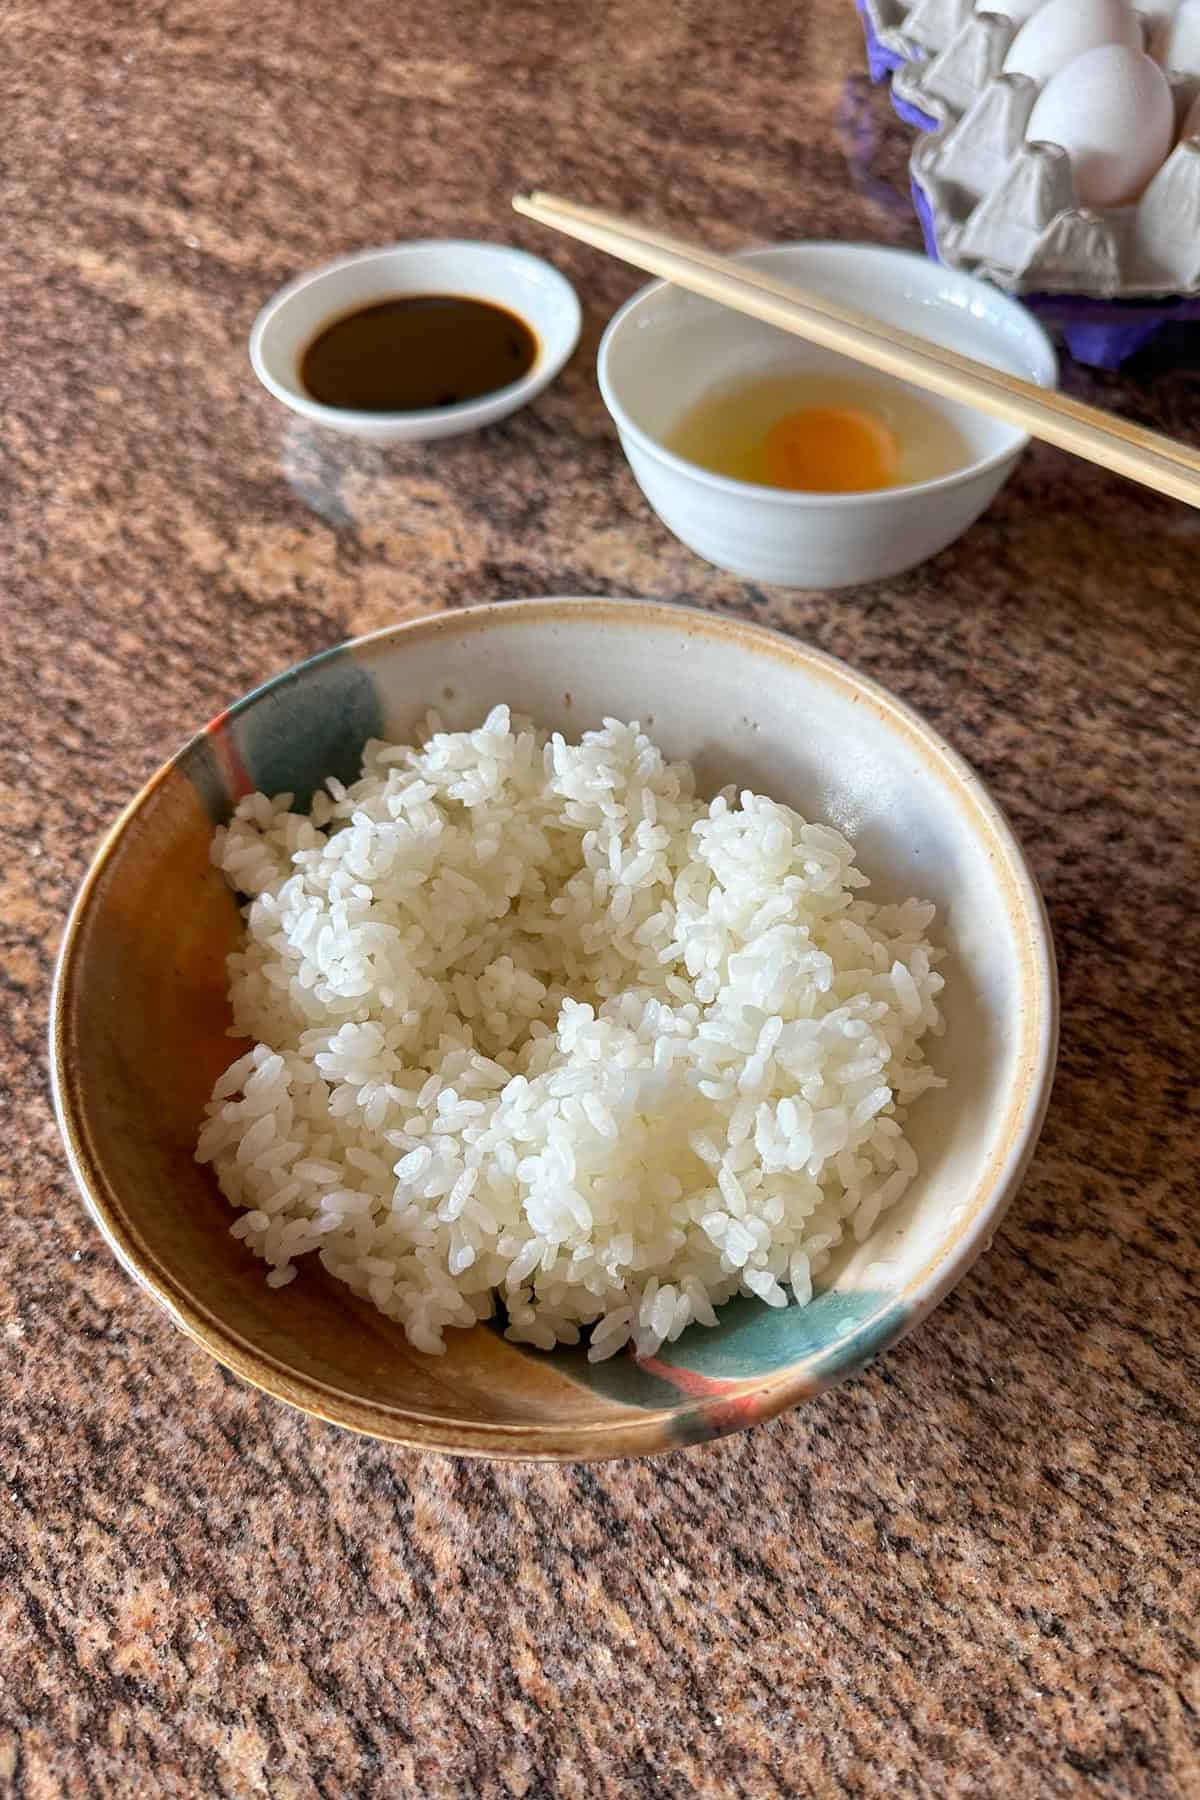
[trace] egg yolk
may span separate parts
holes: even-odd
[[[783,488],[821,492],[855,492],[886,487],[894,483],[899,448],[891,431],[867,413],[852,407],[816,406],[803,408],[779,420],[766,435],[765,452],[769,482]]]

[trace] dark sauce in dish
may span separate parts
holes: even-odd
[[[365,412],[411,412],[451,406],[487,395],[516,382],[531,369],[537,354],[537,338],[524,320],[498,305],[464,295],[405,295],[355,311],[324,327],[305,350],[300,365],[301,382],[311,397],[323,405]]]

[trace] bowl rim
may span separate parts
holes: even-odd
[[[973,769],[915,710],[848,664],[781,631],[673,601],[557,595],[495,602],[389,625],[307,658],[251,690],[220,717],[235,715],[333,655],[390,642],[485,631],[510,621],[607,617],[616,625],[653,624],[733,642],[837,686],[900,732],[944,785],[952,787],[987,840],[1020,947],[1022,1039],[998,1145],[975,1189],[926,1263],[873,1313],[867,1313],[817,1371],[791,1364],[699,1398],[681,1395],[681,1403],[578,1424],[455,1419],[361,1398],[297,1372],[230,1326],[142,1245],[90,1143],[72,1043],[80,977],[76,954],[109,859],[149,798],[207,735],[202,728],[148,779],[102,838],[72,905],[57,958],[50,1004],[50,1075],[54,1109],[74,1177],[88,1211],[122,1266],[165,1310],[177,1326],[221,1363],[261,1390],[327,1422],[413,1449],[509,1459],[592,1460],[662,1452],[770,1419],[855,1372],[921,1322],[987,1247],[1032,1158],[1050,1097],[1058,1038],[1058,982],[1049,921],[1035,878],[1008,820]]]
[[[948,473],[923,481],[870,490],[826,493],[784,489],[723,476],[676,453],[635,422],[616,392],[610,368],[614,343],[635,312],[673,285],[662,279],[643,284],[609,319],[597,351],[597,377],[603,401],[622,438],[629,437],[641,451],[678,475],[732,498],[746,498],[800,511],[893,505],[912,498],[936,495],[976,479],[1014,460],[1029,445],[1029,433],[1013,428],[1013,442]],[[927,272],[932,265],[923,253],[850,241],[814,239],[789,241],[749,247],[733,253],[735,260],[767,259],[801,250],[818,250],[835,258],[877,257],[920,267]],[[1048,391],[1058,386],[1059,360],[1051,338],[1034,314],[1022,302],[976,277],[952,270],[941,270],[947,278],[978,289],[1000,310],[1020,315],[1046,359]]]
[[[519,246],[482,239],[422,238],[359,249],[297,274],[264,303],[254,319],[248,339],[248,354],[256,377],[273,397],[313,423],[355,428],[374,433],[409,428],[414,434],[445,422],[465,423],[473,418],[480,427],[526,404],[554,380],[577,348],[582,327],[582,307],[573,284],[551,262]],[[499,257],[516,260],[545,277],[556,304],[564,307],[564,343],[550,355],[541,328],[528,319],[537,337],[537,355],[527,374],[483,395],[448,406],[400,411],[369,411],[328,405],[278,380],[267,367],[263,355],[263,339],[279,317],[303,292],[341,272],[402,253],[416,263],[429,252],[450,252],[483,266]],[[329,314],[322,328],[373,302],[363,301]],[[488,282],[481,280],[478,297],[499,305],[504,304],[490,292]]]

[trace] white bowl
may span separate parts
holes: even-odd
[[[498,421],[525,405],[553,380],[576,347],[581,323],[580,305],[572,285],[547,262],[517,248],[482,241],[424,240],[352,254],[295,278],[264,306],[251,329],[250,360],[260,381],[279,400],[312,422],[384,444],[455,436]],[[537,338],[537,352],[532,367],[521,379],[480,398],[443,408],[404,412],[366,412],[329,406],[314,400],[301,383],[300,366],[304,353],[322,327],[360,308],[410,293],[471,296],[503,306],[524,320]]]
[[[808,494],[745,483],[704,470],[664,447],[663,441],[702,394],[727,379],[776,369],[863,380],[861,366],[725,307],[660,282],[642,289],[613,317],[601,342],[597,366],[601,391],[638,484],[663,523],[699,556],[745,579],[787,586],[831,588],[889,576],[931,556],[958,537],[988,505],[1013,468],[1028,436],[1016,428],[929,394],[921,398],[950,418],[971,449],[971,461],[949,475],[912,485],[855,494]],[[741,261],[1049,388],[1056,384],[1057,362],[1049,337],[1027,309],[989,284],[946,269],[918,254],[855,244],[806,243],[745,252]]]

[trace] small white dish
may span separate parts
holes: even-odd
[[[311,422],[383,444],[451,437],[492,424],[524,406],[547,386],[562,369],[578,342],[582,314],[572,285],[547,262],[515,247],[476,241],[422,240],[348,255],[292,280],[262,308],[252,328],[248,352],[256,375],[274,397]],[[503,306],[523,319],[537,338],[537,352],[532,367],[521,379],[472,401],[424,411],[368,412],[329,406],[316,401],[304,388],[299,370],[304,353],[321,330],[341,317],[373,304],[414,293],[468,296]]]
[[[831,588],[883,578],[925,560],[961,535],[991,501],[1013,468],[1028,439],[1022,430],[927,393],[921,399],[950,417],[972,452],[965,466],[933,480],[861,493],[807,493],[751,484],[707,471],[666,448],[663,441],[702,394],[728,379],[778,369],[863,381],[861,365],[713,302],[658,281],[639,291],[612,319],[599,346],[598,372],[601,391],[633,473],[653,510],[670,530],[702,558],[747,580],[797,587]],[[811,242],[745,252],[738,260],[1047,387],[1056,386],[1057,360],[1049,337],[1027,309],[986,282],[943,268],[922,255],[865,245]]]

